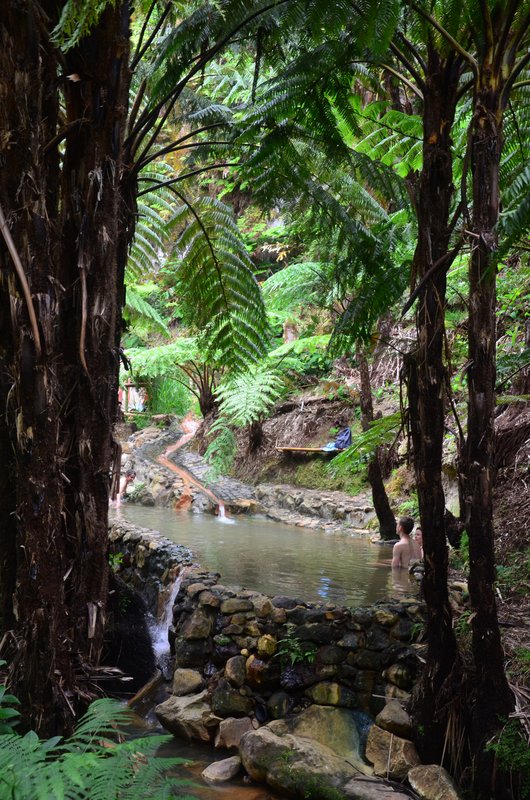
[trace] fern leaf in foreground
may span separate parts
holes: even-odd
[[[172,736],[156,736],[122,742],[117,741],[119,730],[129,722],[129,711],[115,701],[105,699],[94,702],[80,722],[73,736],[64,742],[58,737],[43,741],[32,731],[23,736],[11,733],[0,735],[0,800],[87,800],[170,800],[177,797],[183,800],[182,788],[191,784],[171,775],[184,763],[182,759],[156,757],[156,749],[172,740]]]

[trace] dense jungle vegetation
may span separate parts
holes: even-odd
[[[113,796],[132,797],[137,751],[85,747],[110,709],[97,707],[63,745],[53,736],[70,734],[98,689],[109,577],[107,532],[110,474],[119,470],[119,449],[114,437],[120,382],[146,387],[150,414],[197,414],[205,418],[204,448],[214,471],[252,476],[277,405],[318,397],[342,401],[354,443],[326,469],[314,466],[310,485],[372,490],[382,538],[390,538],[398,512],[414,512],[424,531],[427,660],[416,706],[418,746],[426,763],[444,763],[476,798],[529,796],[528,721],[517,686],[528,684],[528,647],[520,645],[507,671],[496,602],[528,587],[528,459],[530,452],[530,2],[526,0],[389,0],[327,3],[320,0],[137,0],[6,0],[0,10],[0,547],[4,675],[10,694],[0,697],[0,764],[1,781],[0,797],[95,797],[120,770],[109,766],[114,759],[127,766]],[[464,625],[456,626],[448,596],[449,540],[468,575],[470,611]],[[21,776],[25,759],[36,765],[41,787],[28,789]],[[449,473],[458,486],[458,508],[447,514],[445,489]],[[410,483],[399,509],[391,492],[406,479]],[[21,735],[12,729],[14,696],[19,703]],[[517,778],[505,781],[512,761]]]

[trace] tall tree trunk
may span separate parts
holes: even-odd
[[[11,659],[11,685],[28,713],[28,723],[44,734],[68,729],[90,695],[91,668],[98,664],[103,640],[108,579],[107,515],[113,422],[115,418],[120,310],[117,301],[124,249],[119,234],[121,154],[128,93],[129,10],[126,3],[107,10],[92,34],[61,58],[49,38],[62,7],[51,0],[39,4],[9,4],[0,17],[0,145],[3,163],[0,199],[29,290],[25,297],[19,278],[14,279],[13,256],[0,241],[1,286],[0,306],[10,310],[10,321],[0,323],[8,343],[0,351],[0,401],[9,421],[0,428],[0,441],[9,443],[7,458],[16,488],[0,504],[3,599],[16,648]],[[65,102],[64,120],[59,113],[59,85]],[[5,466],[0,485],[10,487]],[[64,154],[57,147],[64,140]]]
[[[443,359],[446,274],[451,262],[448,253],[450,234],[449,219],[453,194],[451,140],[450,134],[455,112],[460,62],[452,54],[444,61],[431,44],[429,50],[424,98],[423,131],[423,164],[416,207],[418,218],[418,242],[414,258],[415,276],[420,285],[416,322],[417,328],[417,349],[406,358],[409,409],[416,481],[423,534],[425,569],[423,588],[428,610],[427,623],[428,655],[423,677],[419,715],[424,733],[421,744],[424,758],[438,761],[443,751],[447,718],[444,710],[450,676],[458,662],[447,584],[448,556],[445,529],[445,499],[442,484],[442,454],[445,409],[444,405],[446,373]]]
[[[494,474],[494,434],[496,334],[496,270],[497,226],[499,215],[499,171],[502,146],[503,82],[501,73],[487,57],[481,65],[474,100],[474,114],[472,124],[473,244],[469,267],[470,293],[469,311],[468,430],[466,454],[466,493],[468,501],[467,527],[470,551],[469,587],[472,610],[473,654],[476,672],[475,693],[472,715],[472,745],[477,749],[498,726],[498,714],[508,714],[513,704],[504,669],[504,658],[498,623],[494,586],[495,577],[492,490]]]
[[[384,540],[396,539],[396,520],[390,505],[383,480],[380,457],[381,449],[379,446],[368,464],[368,479],[371,486],[374,508],[379,524],[380,537]],[[369,365],[363,348],[358,344],[356,352],[356,357],[359,367],[361,382],[360,396],[361,422],[363,431],[367,430],[374,417]]]

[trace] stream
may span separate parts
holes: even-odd
[[[263,517],[216,518],[212,516],[176,512],[171,509],[124,504],[111,515],[115,518],[121,517],[135,524],[157,530],[169,539],[190,548],[202,567],[219,572],[223,583],[259,591],[269,595],[285,595],[313,602],[328,602],[354,607],[415,591],[405,570],[390,570],[391,546],[373,543],[356,535],[328,533],[322,530],[301,528],[270,521]]]

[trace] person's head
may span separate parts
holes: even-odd
[[[410,517],[404,516],[399,519],[397,525],[397,531],[398,535],[404,534],[408,536],[410,535],[414,527],[414,520]]]
[[[125,476],[127,482],[131,482],[135,480],[136,475],[135,471],[131,469],[130,469],[126,471]]]
[[[417,526],[415,533],[415,539],[421,546],[423,543],[423,533],[421,527]]]

